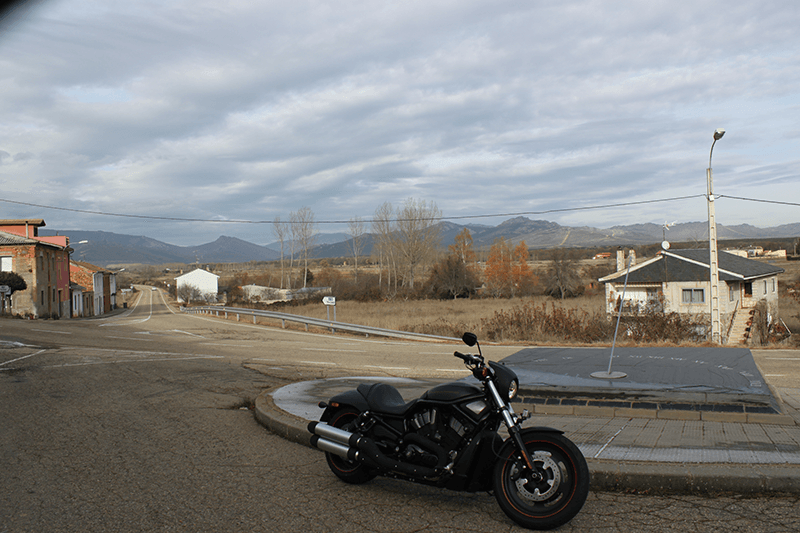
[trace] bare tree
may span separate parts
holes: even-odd
[[[280,289],[284,288],[285,275],[284,268],[284,248],[285,240],[288,230],[286,223],[281,222],[280,217],[278,216],[274,218],[273,226],[273,231],[280,243],[280,260],[281,276]]]
[[[566,251],[562,249],[558,249],[554,251],[547,277],[545,293],[553,297],[563,299],[579,295],[584,291],[574,258]]]
[[[355,217],[349,221],[348,229],[351,236],[351,247],[354,259],[354,282],[358,284],[358,259],[364,247],[365,224],[360,217]]]
[[[189,284],[183,284],[177,291],[176,295],[178,300],[190,304],[191,302],[201,300],[203,297],[203,295],[199,288],[193,285]]]
[[[313,211],[307,207],[303,207],[293,215],[293,234],[296,234],[298,243],[302,253],[304,264],[303,287],[307,286],[308,261],[309,251],[313,247],[317,234],[315,218]]]
[[[290,261],[287,288],[291,289],[294,281],[294,269],[295,253],[298,249],[300,238],[300,227],[299,216],[297,212],[292,212],[290,215],[290,222],[289,220],[291,238],[289,243],[290,247]]]
[[[391,236],[394,231],[392,224],[393,206],[388,202],[384,202],[375,212],[373,217],[372,226],[376,241],[372,252],[378,254],[379,266],[379,288],[382,288],[384,266],[386,266],[387,274],[387,289],[391,287],[392,277],[392,270],[394,267],[394,256],[392,248]]]
[[[397,232],[396,245],[405,269],[404,285],[410,289],[414,288],[416,268],[431,257],[440,243],[440,237],[437,224],[442,214],[434,202],[419,201],[408,197],[402,208],[398,208],[397,217]]]

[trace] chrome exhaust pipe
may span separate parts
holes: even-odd
[[[360,458],[360,454],[358,450],[349,447],[343,444],[331,441],[321,437],[315,434],[311,437],[310,442],[312,446],[322,451],[331,453],[350,461],[358,461]]]
[[[317,435],[325,439],[352,447],[357,447],[359,442],[362,438],[362,436],[334,427],[322,422],[310,422],[307,427],[308,431],[314,435]]]
[[[370,465],[389,471],[397,472],[408,476],[433,478],[438,475],[436,469],[393,460],[382,453],[374,441],[361,435],[348,432],[321,422],[309,422],[307,430],[313,434],[310,440],[311,445],[319,449],[339,456],[352,461],[362,461]]]

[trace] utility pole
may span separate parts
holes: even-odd
[[[710,259],[709,263],[710,271],[710,292],[711,324],[712,342],[719,344],[721,341],[721,325],[719,291],[719,271],[718,260],[717,237],[713,188],[713,181],[711,163],[714,145],[725,133],[725,129],[717,129],[714,133],[714,140],[712,144],[709,159],[709,166],[707,170],[707,184],[708,194],[707,198],[708,210],[709,238],[709,247]]]

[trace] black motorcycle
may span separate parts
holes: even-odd
[[[319,404],[324,411],[319,422],[310,422],[311,444],[326,453],[327,463],[334,474],[347,483],[360,484],[382,475],[460,491],[493,491],[500,507],[516,523],[529,529],[552,529],[569,521],[580,511],[588,495],[590,476],[586,462],[580,450],[558,430],[546,427],[521,427],[523,421],[530,417],[526,409],[518,416],[509,404],[518,392],[518,378],[512,370],[502,364],[484,360],[475,334],[466,332],[461,339],[469,346],[478,346],[478,355],[456,352],[483,387],[461,381],[436,386],[419,398],[406,403],[395,387],[383,383],[364,384]],[[502,423],[510,435],[504,439],[497,433]]]

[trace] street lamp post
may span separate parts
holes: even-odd
[[[717,343],[721,343],[721,325],[720,310],[719,287],[719,272],[718,259],[717,238],[713,189],[713,181],[711,163],[714,145],[725,133],[725,129],[718,129],[713,133],[714,140],[711,147],[709,158],[709,165],[707,171],[707,184],[708,194],[707,199],[708,209],[710,268],[710,290],[711,324],[712,342]]]

